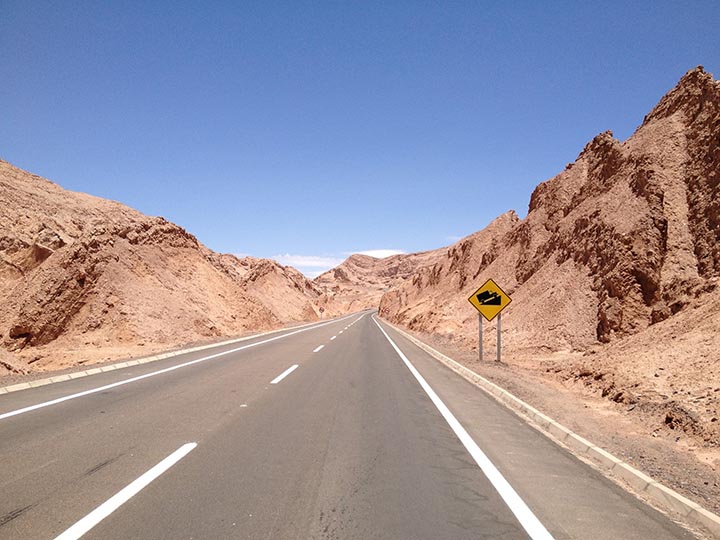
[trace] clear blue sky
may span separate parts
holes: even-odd
[[[328,258],[327,265],[353,252],[386,249],[417,251],[444,246],[487,225],[494,217],[512,208],[524,217],[533,187],[560,172],[595,134],[611,128],[619,139],[627,139],[650,109],[686,71],[700,64],[720,78],[720,6],[716,1],[578,2],[439,2],[386,0],[377,2],[207,2],[160,1],[56,2],[0,0],[0,105],[0,157],[68,188],[114,199],[152,215],[161,215],[193,232],[205,244],[218,251],[269,257],[284,255]],[[309,274],[322,266],[300,265]],[[313,262],[289,257],[284,262]]]

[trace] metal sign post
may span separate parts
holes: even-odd
[[[483,360],[483,319],[482,315],[479,312],[478,316],[479,332],[479,343],[478,347],[479,353],[479,361],[482,362]]]
[[[501,313],[499,313],[497,317],[497,350],[496,361],[499,362],[501,361]]]

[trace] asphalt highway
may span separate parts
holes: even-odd
[[[533,539],[652,540],[689,539],[695,536],[631,495],[558,446],[367,312],[146,364],[0,396],[0,539],[118,540],[141,539],[433,539]]]

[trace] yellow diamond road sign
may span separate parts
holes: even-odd
[[[510,304],[511,299],[492,279],[488,279],[482,286],[469,297],[469,301],[483,316],[486,320],[491,321],[506,307]]]

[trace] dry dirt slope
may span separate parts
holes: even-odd
[[[383,296],[379,307],[383,317],[414,330],[439,336],[469,349],[477,346],[477,315],[466,299],[487,277],[494,277],[514,298],[503,317],[503,344],[509,362],[535,370],[546,371],[614,401],[649,413],[648,430],[667,429],[688,433],[706,447],[720,447],[720,276],[720,84],[700,67],[689,71],[646,117],[642,125],[623,143],[606,131],[593,139],[563,172],[538,186],[531,197],[527,218],[520,220],[511,212],[498,218],[490,227],[463,240],[440,253],[435,262]],[[485,347],[494,347],[494,324],[490,324]]]
[[[149,217],[115,202],[64,190],[57,185],[0,161],[0,305],[0,372],[54,369],[77,363],[146,352],[179,344],[277,326],[287,322],[317,319],[314,301],[320,292],[297,271],[268,260],[235,257],[211,252],[183,229],[161,218]]]

